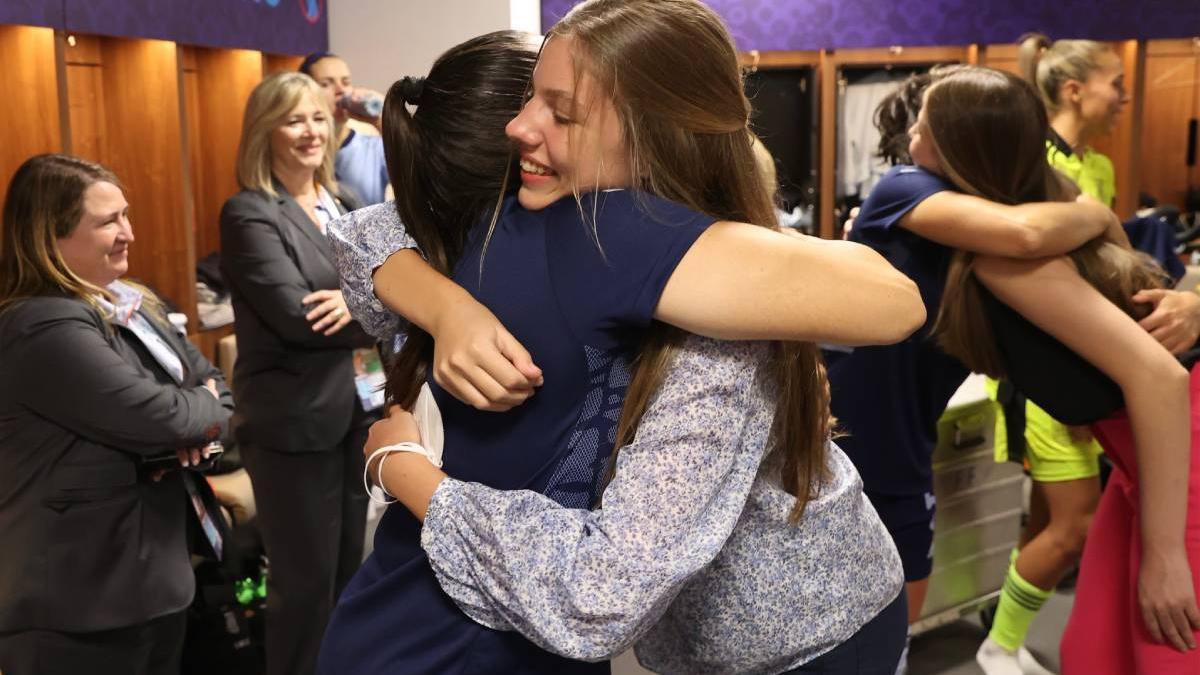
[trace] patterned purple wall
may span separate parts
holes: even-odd
[[[0,23],[40,25],[64,30],[105,35],[163,39],[194,45],[256,49],[274,53],[301,54],[328,49],[327,0],[175,0],[171,2],[160,0],[0,0]]]
[[[1200,0],[921,0],[900,3],[896,0],[706,0],[725,19],[741,50],[806,50],[892,46],[987,44],[1014,42],[1021,33],[1036,29],[1056,38],[1084,38],[1100,40],[1170,38],[1200,36]],[[542,0],[542,26],[545,31],[579,0]]]
[[[60,26],[62,21],[62,0],[55,1],[45,0],[3,0],[0,4],[0,24],[20,24],[53,27]]]

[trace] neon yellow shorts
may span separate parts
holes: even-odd
[[[1068,427],[1056,421],[1045,411],[1031,401],[1026,401],[1025,462],[1033,480],[1040,482],[1058,482],[1095,477],[1099,474],[1099,456],[1104,450],[1095,439],[1078,440],[1072,436]],[[1007,437],[1003,413],[998,410],[995,437],[995,458],[997,462],[1008,461]],[[988,377],[986,385],[989,398],[996,401],[997,381]]]

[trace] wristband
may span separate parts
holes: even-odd
[[[390,504],[396,501],[395,496],[388,492],[383,483],[382,473],[385,461],[392,453],[401,452],[409,452],[421,455],[436,466],[440,466],[440,462],[435,462],[428,450],[419,444],[410,442],[404,442],[397,444],[384,446],[373,451],[368,458],[364,468],[363,482],[365,491],[371,500],[381,504]],[[376,472],[376,484],[380,489],[390,500],[376,498],[370,488],[369,479],[369,466],[376,458],[380,458]]]
[[[376,498],[370,484],[369,469],[371,462],[382,454],[384,458],[379,461],[381,466],[389,452],[377,450],[370,455],[364,467],[363,480],[364,490],[371,501],[381,504],[390,504],[396,501],[393,497],[392,500]],[[386,496],[390,496],[380,481],[379,488]]]

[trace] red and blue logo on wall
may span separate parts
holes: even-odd
[[[324,0],[298,0],[300,11],[303,17],[311,24],[316,24],[320,19],[323,13],[324,7]],[[282,0],[253,0],[257,3],[261,2],[272,8],[278,7]]]
[[[322,17],[324,0],[298,0],[304,18],[311,24],[316,24]]]

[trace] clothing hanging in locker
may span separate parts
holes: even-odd
[[[910,73],[906,70],[901,72],[880,69],[841,87],[837,125],[837,172],[836,189],[838,198],[853,196],[864,198],[888,169],[889,165],[877,156],[880,134],[874,123],[875,112],[880,102],[897,88]]]

